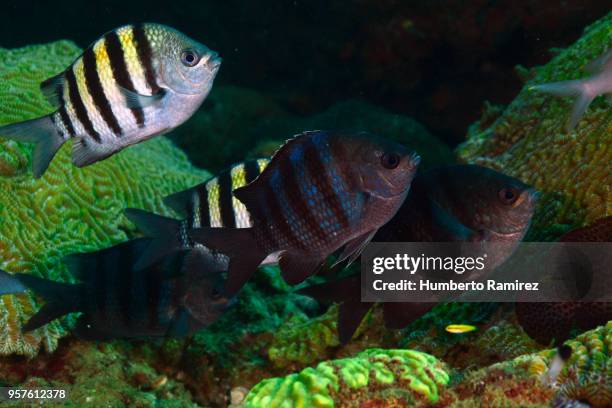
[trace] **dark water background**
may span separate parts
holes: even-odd
[[[168,24],[199,40],[222,55],[224,62],[216,84],[231,83],[263,91],[291,113],[307,115],[323,110],[337,101],[358,97],[388,109],[417,119],[436,135],[453,145],[461,141],[469,124],[479,117],[483,102],[509,103],[522,85],[513,69],[517,63],[528,67],[545,63],[551,58],[548,48],[567,46],[579,37],[584,27],[611,10],[609,1],[583,0],[548,1],[538,0],[415,1],[387,0],[356,0],[176,1],[117,1],[92,2],[80,1],[3,1],[0,46],[10,48],[68,38],[84,47],[107,31],[126,23],[148,21]]]

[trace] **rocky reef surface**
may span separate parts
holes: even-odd
[[[72,398],[65,406],[223,406],[246,407],[275,406],[355,406],[378,407],[423,406],[446,407],[490,406],[547,407],[553,402],[583,401],[597,408],[610,403],[612,321],[564,342],[573,351],[554,385],[544,382],[556,351],[529,338],[518,323],[512,305],[442,303],[404,330],[385,330],[380,308],[372,308],[349,345],[338,344],[335,306],[318,316],[319,304],[295,293],[280,278],[276,267],[261,268],[241,293],[234,308],[212,326],[187,339],[170,339],[160,342],[142,341],[84,342],[68,336],[59,341],[71,321],[50,325],[32,334],[22,335],[18,327],[39,305],[37,299],[26,296],[0,298],[0,325],[5,356],[0,357],[0,386],[50,386],[70,388]],[[126,205],[166,213],[160,197],[201,181],[208,174],[191,166],[182,153],[163,137],[125,150],[110,159],[83,170],[72,167],[65,147],[42,179],[35,181],[29,172],[30,146],[0,140],[0,245],[1,267],[12,272],[27,272],[62,280],[73,279],[61,265],[61,256],[71,252],[97,249],[124,240],[133,233],[130,225],[119,215]],[[610,158],[611,126],[609,106],[597,99],[572,135],[562,131],[572,102],[530,92],[527,85],[579,77],[585,63],[599,55],[609,44],[612,22],[611,14],[587,29],[583,38],[543,67],[520,71],[528,82],[515,101],[505,109],[489,106],[481,120],[470,128],[467,141],[456,151],[460,160],[492,166],[535,185],[545,193],[529,238],[554,240],[567,230],[610,215]],[[421,152],[426,166],[453,161],[451,152],[416,122],[358,101],[344,102],[312,117],[296,117],[258,93],[227,85],[215,90],[201,112],[178,132],[176,140],[190,146],[191,159],[212,171],[243,158],[245,151],[266,152],[277,141],[306,127],[359,127],[398,138]],[[0,53],[0,99],[0,124],[44,114],[50,109],[37,90],[39,81],[62,70],[79,51],[72,43],[62,42]],[[473,323],[478,330],[462,334],[447,333],[443,328],[450,323]]]

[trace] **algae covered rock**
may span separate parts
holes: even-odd
[[[485,165],[504,172],[534,186],[543,193],[530,238],[542,240],[556,238],[571,227],[585,225],[612,214],[612,165],[612,118],[610,104],[602,97],[595,99],[573,132],[568,134],[564,129],[574,102],[573,98],[559,98],[531,90],[530,86],[549,82],[580,78],[588,76],[583,70],[587,64],[601,55],[611,46],[612,12],[586,29],[584,35],[573,45],[562,51],[545,66],[537,68],[529,74],[530,78],[514,101],[495,119],[485,114],[482,120],[470,127],[466,142],[458,148],[458,157],[467,162]]]
[[[444,365],[431,355],[412,350],[398,350],[368,349],[350,358],[322,362],[314,368],[310,367],[282,378],[273,378],[264,380],[251,389],[245,400],[245,408],[267,408],[296,406],[311,407],[329,407],[360,406],[377,401],[395,401],[412,406],[425,406],[438,400],[442,388],[448,384],[449,376]]]
[[[163,196],[201,182],[208,174],[191,166],[184,154],[165,138],[158,138],[129,148],[119,154],[87,168],[79,169],[70,163],[70,146],[64,146],[41,179],[36,180],[31,176],[29,163],[33,146],[0,139],[0,268],[10,272],[29,273],[56,280],[70,281],[72,278],[61,262],[63,256],[71,253],[91,251],[110,246],[126,239],[131,227],[122,214],[124,207],[136,207],[170,215],[161,202]],[[46,45],[31,46],[15,50],[0,49],[0,125],[44,115],[52,111],[39,89],[40,81],[61,72],[81,51],[71,42],[62,41]],[[56,348],[58,338],[64,334],[66,327],[56,321],[30,333],[21,333],[20,326],[41,306],[37,299],[29,295],[0,296],[0,354],[16,353],[31,356],[36,354],[41,343],[48,352]]]

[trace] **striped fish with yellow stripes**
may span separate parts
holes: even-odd
[[[202,183],[189,189],[176,193],[165,198],[164,203],[184,218],[180,221],[137,209],[127,209],[126,214],[131,221],[135,223],[144,234],[154,239],[136,264],[137,269],[149,267],[170,254],[178,250],[190,249],[202,245],[192,241],[188,235],[193,229],[205,227],[217,227],[248,228],[252,226],[251,216],[242,202],[233,196],[232,191],[246,185],[254,180],[264,169],[270,160],[261,158],[246,161],[234,165]],[[263,263],[269,263],[274,262],[272,258]]]
[[[69,139],[73,139],[72,161],[76,166],[82,167],[106,158],[128,146],[169,131],[186,121],[202,103],[210,91],[221,62],[218,54],[200,43],[169,27],[158,24],[145,23],[124,26],[107,33],[90,46],[63,72],[41,83],[41,91],[57,110],[46,116],[0,127],[0,135],[18,141],[36,143],[33,159],[33,173],[36,178],[41,176],[60,147]]]

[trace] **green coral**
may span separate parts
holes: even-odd
[[[271,362],[277,367],[287,367],[294,363],[305,364],[311,364],[326,355],[328,349],[339,346],[337,327],[338,306],[331,306],[326,313],[318,317],[310,319],[303,315],[296,315],[279,328],[268,351],[268,356]]]
[[[124,207],[137,207],[169,215],[161,200],[163,196],[201,182],[208,174],[191,166],[184,154],[165,138],[157,138],[130,148],[100,163],[81,169],[72,165],[70,159],[70,146],[64,146],[41,179],[35,180],[29,170],[32,145],[0,139],[0,267],[11,272],[23,272],[58,280],[72,280],[60,260],[65,254],[90,251],[110,246],[126,239],[126,232],[132,228],[122,214]],[[72,42],[61,41],[47,45],[31,46],[15,50],[0,49],[0,124],[10,123],[48,114],[52,109],[39,90],[39,82],[63,70],[81,52]],[[39,306],[37,299],[29,295],[0,296],[0,354],[16,353],[31,356],[35,355],[42,343],[47,351],[55,350],[58,340],[65,332],[65,325],[55,322],[25,335],[20,330],[21,325]]]
[[[612,31],[612,12],[586,29],[584,35],[573,45],[562,51],[546,65],[533,70],[531,78],[517,97],[496,120],[492,121],[487,116],[469,128],[467,141],[457,149],[459,157],[466,162],[481,164],[503,171],[535,186],[543,195],[537,210],[532,231],[528,238],[532,240],[552,240],[569,228],[588,224],[598,219],[612,214],[612,192],[610,188],[612,153],[612,115],[609,103],[603,98],[597,98],[591,105],[573,133],[566,134],[564,128],[574,102],[573,98],[558,98],[529,89],[533,85],[588,76],[583,70],[586,64],[603,54],[609,48]]]
[[[358,406],[363,403],[384,395],[388,398],[403,399],[413,404],[423,401],[435,402],[439,399],[440,389],[448,384],[449,376],[444,365],[431,355],[412,350],[399,350],[367,349],[354,357],[322,362],[315,368],[310,367],[285,377],[264,380],[251,389],[245,400],[245,408],[265,408],[298,406],[306,407]]]

